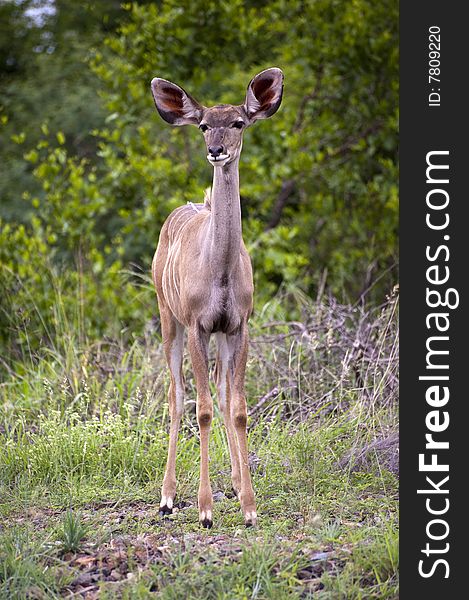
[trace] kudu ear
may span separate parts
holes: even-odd
[[[194,124],[198,125],[202,117],[203,107],[185,91],[180,87],[173,83],[161,78],[154,78],[151,82],[151,87],[155,105],[161,117],[167,122],[173,125],[179,126],[189,124]]]
[[[254,77],[249,84],[244,105],[244,109],[251,122],[272,116],[278,109],[281,103],[283,91],[283,81],[284,77],[282,71],[278,68],[270,68],[263,71]]]

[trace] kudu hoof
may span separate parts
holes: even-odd
[[[210,510],[206,510],[208,511],[202,511],[199,516],[199,521],[202,527],[209,529],[212,527],[213,523],[212,518],[212,514]]]
[[[166,517],[172,514],[172,508],[168,508],[167,506],[163,506],[165,507],[160,507],[159,512],[159,516],[162,517]]]
[[[202,520],[200,522],[201,526],[208,529],[212,528],[213,524],[213,521],[210,519],[206,518]]]

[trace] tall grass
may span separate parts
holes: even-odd
[[[93,309],[87,305],[68,314],[62,291],[54,296],[52,340],[17,362],[10,362],[0,389],[0,510],[13,524],[7,529],[0,573],[0,591],[19,596],[36,584],[20,585],[20,579],[35,578],[43,596],[61,594],[77,567],[71,562],[54,577],[40,575],[40,565],[56,565],[66,544],[68,551],[101,552],[116,531],[102,511],[109,502],[128,507],[117,530],[133,537],[138,531],[166,536],[157,543],[174,547],[170,558],[147,562],[124,586],[130,597],[146,597],[156,591],[164,598],[186,597],[241,598],[313,597],[328,598],[395,598],[397,593],[397,412],[398,298],[396,289],[382,306],[370,309],[362,305],[344,305],[329,297],[311,300],[297,290],[280,294],[258,310],[251,323],[251,341],[246,383],[249,411],[250,462],[261,522],[257,531],[245,538],[238,503],[230,499],[231,488],[227,442],[217,406],[210,442],[212,488],[221,500],[214,505],[215,529],[186,548],[186,536],[198,533],[196,506],[198,479],[198,430],[195,415],[195,385],[187,355],[183,363],[186,375],[186,409],[178,444],[176,513],[170,520],[171,531],[166,534],[151,512],[139,522],[129,520],[134,503],[142,501],[156,513],[168,439],[167,370],[161,346],[158,318],[152,317],[140,326],[141,335],[91,339],[82,327],[83,314]],[[24,574],[14,566],[15,538],[25,548]],[[41,514],[39,531],[23,516],[32,512]],[[144,286],[137,290],[146,305],[153,290]],[[241,553],[226,549],[233,540],[244,548]],[[208,570],[199,570],[200,561],[206,561]],[[215,540],[208,551],[203,540]],[[210,364],[213,368],[215,351],[211,348]],[[284,306],[296,319],[287,319]],[[109,576],[100,571],[101,584]]]

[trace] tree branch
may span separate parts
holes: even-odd
[[[314,89],[308,94],[304,96],[299,106],[296,120],[292,129],[292,133],[298,132],[301,127],[302,123],[304,119],[304,115],[306,107],[309,102],[317,97],[319,93],[321,82],[323,74],[323,67],[322,64],[319,68]]]
[[[283,182],[281,189],[274,206],[272,212],[271,217],[265,229],[267,231],[276,227],[279,223],[281,219],[282,213],[284,208],[287,204],[290,197],[293,193],[296,187],[296,183],[294,179],[290,179]]]

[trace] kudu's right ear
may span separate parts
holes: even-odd
[[[161,78],[154,78],[151,82],[151,87],[155,105],[160,115],[166,122],[177,126],[189,124],[194,124],[198,125],[202,117],[203,107],[194,99],[180,87],[173,83]]]

